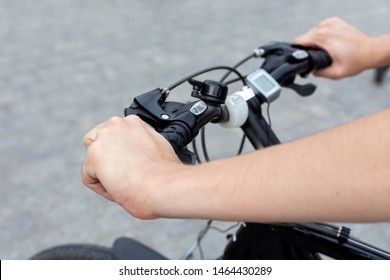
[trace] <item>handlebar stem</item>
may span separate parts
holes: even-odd
[[[257,98],[253,98],[247,101],[249,109],[249,114],[246,122],[241,127],[245,134],[248,138],[252,145],[255,149],[259,149],[265,147],[267,147],[281,143],[261,113],[261,105]]]

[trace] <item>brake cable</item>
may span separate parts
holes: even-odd
[[[169,91],[186,82],[190,79],[208,72],[219,70],[228,70],[230,74],[232,72],[233,72],[237,75],[244,85],[245,85],[245,79],[239,71],[232,67],[228,66],[215,66],[217,67],[212,67],[201,70],[190,75],[174,83],[166,88],[166,90],[170,90]]]
[[[241,60],[233,66],[231,67],[227,67],[230,68],[227,73],[218,81],[222,83],[227,79],[227,78],[230,74],[234,72],[239,77],[232,80],[227,81],[225,84],[229,84],[237,82],[241,80],[244,86],[246,85],[245,78],[244,80],[242,76],[236,69],[248,61],[253,58],[261,57],[261,53],[257,50],[259,49],[255,49],[254,52]],[[201,143],[203,155],[206,162],[210,161],[210,159],[207,150],[205,131],[205,127],[202,127],[200,133],[201,139]],[[245,134],[244,134],[241,141],[237,154],[238,156],[242,153],[246,138]],[[193,148],[196,155],[196,157],[199,163],[201,163],[201,162],[196,144],[196,139],[194,139],[192,143]]]

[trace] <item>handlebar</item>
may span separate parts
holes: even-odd
[[[173,148],[175,152],[182,161],[189,164],[195,164],[196,160],[196,156],[185,147],[189,144],[192,140],[190,136],[191,134],[187,126],[180,122],[174,122],[160,132],[163,137],[166,138]]]
[[[311,55],[313,61],[314,67],[315,70],[319,70],[327,67],[331,65],[332,63],[332,59],[328,52],[320,49],[320,50],[313,51],[309,51],[309,52]]]
[[[135,97],[132,104],[125,111],[125,116],[132,114],[137,115],[151,126],[169,141],[181,161],[188,164],[194,164],[196,160],[195,154],[185,148],[197,135],[202,128],[210,122],[219,123],[226,127],[241,127],[245,134],[256,149],[280,143],[261,113],[261,104],[273,102],[279,95],[282,87],[287,87],[292,89],[302,96],[312,95],[316,88],[314,84],[300,85],[294,83],[295,77],[299,75],[305,77],[312,72],[327,67],[332,63],[332,59],[325,50],[312,49],[287,43],[273,43],[255,49],[252,55],[248,57],[233,67],[214,67],[191,75],[167,88],[158,88]],[[197,101],[183,103],[166,101],[171,89],[186,81],[194,87],[191,94]],[[247,75],[242,75],[236,68],[251,58],[260,58],[264,59],[263,63],[260,68]],[[216,69],[228,69],[229,71],[219,82],[210,80],[200,81],[193,79],[197,76]],[[241,90],[228,95],[228,84],[241,80],[245,86]],[[240,78],[222,83],[233,71]]]

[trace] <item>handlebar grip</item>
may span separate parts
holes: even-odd
[[[160,132],[161,135],[168,140],[174,149],[180,149],[186,146],[191,140],[191,134],[187,126],[180,122],[174,122]]]
[[[185,124],[180,122],[174,122],[160,132],[160,133],[171,145],[177,155],[182,162],[188,164],[195,164],[196,160],[195,154],[189,151],[186,147],[192,140],[191,136],[191,132]]]
[[[319,70],[327,67],[331,65],[333,61],[331,57],[328,52],[322,49],[319,50],[311,51],[310,52],[313,63],[313,70]]]

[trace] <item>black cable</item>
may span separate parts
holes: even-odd
[[[231,67],[235,69],[237,68],[252,58],[256,57],[256,56],[253,52],[252,54],[246,57],[237,63],[236,65],[235,65]],[[234,71],[230,71],[226,73],[220,80],[221,83],[225,81],[223,80],[227,80],[225,79]]]
[[[171,90],[182,84],[188,80],[188,79],[193,78],[202,74],[213,71],[218,70],[228,70],[235,73],[243,83],[244,85],[245,83],[245,79],[239,71],[231,67],[227,66],[217,66],[215,67],[207,68],[194,73],[178,81],[171,85],[166,88],[167,90]]]
[[[210,160],[207,150],[207,148],[205,136],[205,127],[202,127],[201,132],[201,139],[202,149],[204,156],[206,162],[209,162]]]
[[[240,155],[242,153],[246,138],[246,136],[244,133],[243,135],[239,149],[237,155]]]
[[[257,56],[255,54],[251,54],[240,61],[231,68],[220,80],[222,84],[231,73],[236,73],[239,77],[236,78],[232,80],[230,80],[225,83],[226,85],[231,84],[237,82],[241,80],[244,86],[246,83],[242,76],[243,75],[238,75],[236,71],[233,71],[237,68],[252,58]],[[202,148],[205,159],[206,162],[210,161],[209,155],[208,155],[206,142],[205,137],[205,130],[204,126],[201,130],[201,138]],[[245,134],[242,140],[238,153],[239,154],[241,154],[245,141]]]
[[[239,78],[236,78],[229,80],[223,83],[226,85],[227,85],[240,81],[240,79]]]
[[[268,103],[267,107],[267,111],[268,125],[268,146],[270,146],[271,140],[271,126],[272,126],[270,114],[270,104],[272,103]]]
[[[245,85],[246,84],[244,76],[235,68],[237,68],[252,58],[257,56],[254,52],[237,63],[233,67],[225,66],[218,66],[204,69],[194,73],[180,80],[165,88],[162,88],[163,91],[167,93],[171,90],[182,84],[190,79],[205,73],[217,70],[229,70],[220,80],[221,84],[231,73],[235,73],[238,77],[236,79],[228,81],[226,84],[229,84],[240,81]],[[208,155],[205,137],[205,130],[204,126],[201,130],[201,143],[204,156],[206,162],[211,161]],[[193,141],[193,148],[198,162],[201,163],[200,157],[197,148],[195,138]],[[241,153],[245,139],[243,139],[239,149],[239,153]]]
[[[198,148],[197,150],[196,138],[194,138],[192,142],[193,149],[197,160],[200,165],[202,162],[199,155]]]
[[[208,220],[208,221],[205,228],[200,232],[199,232],[197,240],[197,245],[200,256],[200,259],[204,260],[204,255],[203,250],[201,244],[202,241],[205,236],[210,228],[213,221],[214,220]]]

